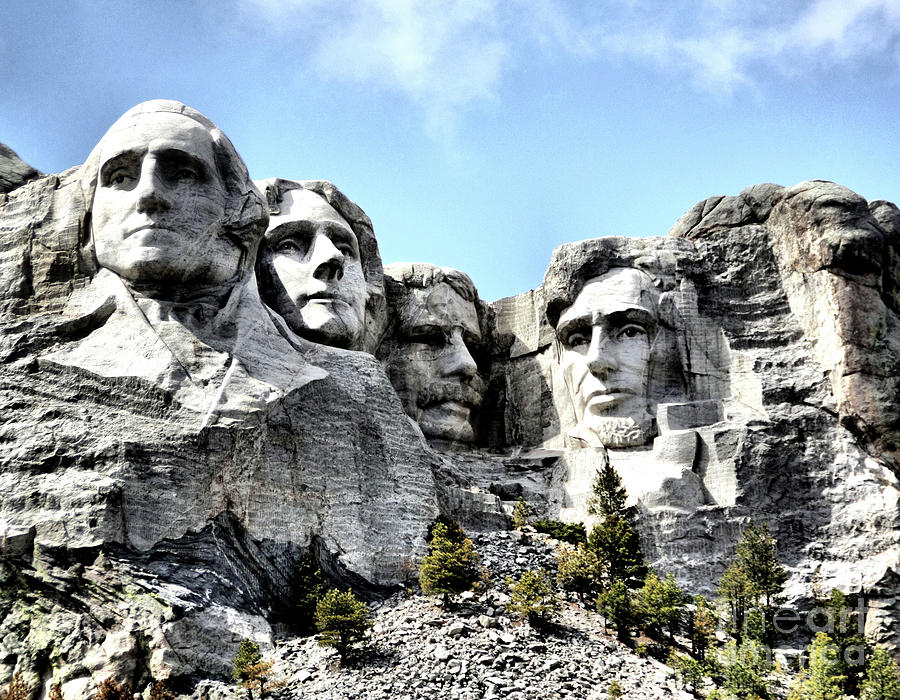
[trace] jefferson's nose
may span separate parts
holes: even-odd
[[[344,272],[344,256],[336,247],[329,237],[323,234],[317,234],[314,238],[310,255],[310,262],[314,267],[313,277],[321,281],[328,282],[342,279]]]
[[[451,333],[442,366],[443,376],[459,376],[468,379],[476,376],[478,370],[477,365],[463,339],[461,331],[455,329]]]
[[[156,162],[151,159],[146,159],[142,164],[138,181],[135,187],[135,195],[137,199],[137,208],[139,212],[149,214],[168,210],[171,206],[171,201],[163,183],[160,179]]]
[[[591,340],[586,356],[588,368],[594,374],[601,377],[605,377],[611,371],[618,369],[618,361],[615,355],[615,351],[609,342],[610,338],[604,329],[599,326],[593,326]]]

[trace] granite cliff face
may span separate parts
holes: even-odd
[[[900,212],[892,203],[867,201],[830,182],[752,186],[737,196],[706,199],[685,214],[666,237],[590,239],[555,250],[542,287],[485,305],[467,275],[431,265],[390,266],[384,280],[371,221],[329,183],[298,181],[283,189],[320,198],[279,204],[285,228],[267,227],[277,196],[262,197],[230,142],[203,116],[178,103],[157,101],[126,112],[82,166],[12,186],[0,203],[0,523],[3,533],[0,682],[18,668],[43,684],[59,679],[67,698],[83,697],[108,675],[136,680],[226,674],[241,637],[254,637],[265,645],[287,631],[299,557],[311,550],[331,577],[374,597],[415,577],[428,523],[442,510],[470,529],[504,529],[512,502],[524,494],[538,515],[591,523],[585,506],[595,470],[609,461],[617,468],[639,510],[647,557],[694,592],[712,593],[742,528],[750,521],[769,523],[791,577],[786,591],[791,603],[805,604],[812,578],[865,596],[867,633],[886,643],[900,644],[898,470],[900,351]],[[196,224],[198,193],[203,187],[211,238],[163,264],[125,255],[135,240],[123,215],[149,217],[143,228]],[[302,273],[330,285],[355,279],[368,296],[357,301],[357,329],[334,343],[372,350],[385,333],[378,355],[332,347],[303,335],[338,305],[339,292],[299,292]],[[173,149],[136,157],[128,144],[140,134],[180,133],[183,162],[166,165]],[[295,266],[256,264],[260,243],[270,261],[295,256]],[[301,313],[314,302],[318,316]]]

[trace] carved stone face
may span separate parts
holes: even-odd
[[[642,272],[629,268],[614,268],[605,274],[588,280],[572,305],[561,314],[556,329],[561,348],[560,361],[563,377],[571,397],[578,425],[577,432],[591,436],[607,447],[621,447],[639,445],[647,441],[653,420],[648,410],[647,394],[652,337],[656,326],[656,304],[649,278]]]
[[[235,277],[238,272],[243,251],[234,241],[221,235],[225,215],[226,193],[215,164],[212,138],[206,129],[191,118],[168,112],[152,112],[135,116],[134,120],[107,134],[102,141],[98,179],[92,206],[92,229],[97,262],[131,283],[181,291],[219,286]]]
[[[470,349],[482,341],[475,305],[462,297],[447,283],[441,282],[424,289],[407,288],[408,300],[403,311],[396,343],[387,359],[389,376],[403,403],[405,412],[417,422],[425,436],[431,440],[459,443],[473,443],[475,435],[471,421],[473,409],[481,404],[484,387]]]
[[[313,341],[341,347],[354,348],[363,330],[367,290],[357,237],[347,221],[324,199],[317,194],[303,189],[295,189],[284,192],[280,215],[272,215],[266,236],[271,252],[271,265],[294,308],[280,310],[296,333]]]

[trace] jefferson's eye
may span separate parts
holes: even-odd
[[[617,337],[622,338],[626,338],[630,339],[648,335],[646,329],[641,326],[634,324],[629,324],[623,328],[618,332]]]
[[[288,254],[295,254],[302,253],[303,251],[298,243],[293,239],[288,238],[279,242],[275,248],[276,252]]]

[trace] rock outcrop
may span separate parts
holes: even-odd
[[[373,598],[415,579],[428,525],[440,511],[473,530],[503,530],[514,500],[524,495],[537,515],[591,524],[586,504],[596,469],[615,465],[640,513],[639,525],[650,562],[693,592],[712,593],[744,525],[767,522],[789,573],[788,602],[804,606],[813,580],[864,596],[867,632],[881,643],[900,644],[896,583],[900,570],[900,408],[900,210],[886,201],[869,202],[832,183],[814,181],[787,188],[767,184],[696,204],[661,238],[605,238],[566,244],[554,252],[542,287],[485,305],[464,274],[433,266],[407,265],[383,281],[371,222],[348,200],[336,208],[366,251],[353,259],[372,301],[362,326],[332,343],[372,350],[388,318],[394,319],[379,356],[315,343],[282,316],[255,263],[270,214],[235,149],[208,119],[179,103],[152,102],[127,112],[84,165],[57,175],[23,174],[0,200],[0,481],[0,683],[18,669],[40,684],[61,681],[66,698],[85,697],[108,675],[145,684],[150,679],[225,676],[240,639],[254,637],[267,648],[289,630],[299,557],[313,551],[330,577]],[[447,290],[405,301],[399,288],[437,270]],[[124,148],[139,133],[182,141],[158,153]],[[195,232],[177,253],[152,240],[173,233]],[[318,181],[295,184],[335,203],[337,189]],[[514,681],[483,671],[476,687],[515,688]],[[461,649],[454,677],[481,661]],[[289,298],[299,314],[314,294],[303,292]],[[492,627],[470,630],[485,645]],[[286,232],[310,223],[307,210]],[[445,359],[439,382],[427,373]]]
[[[7,193],[28,182],[41,176],[41,173],[20,159],[14,151],[4,144],[0,143],[0,195]]]

